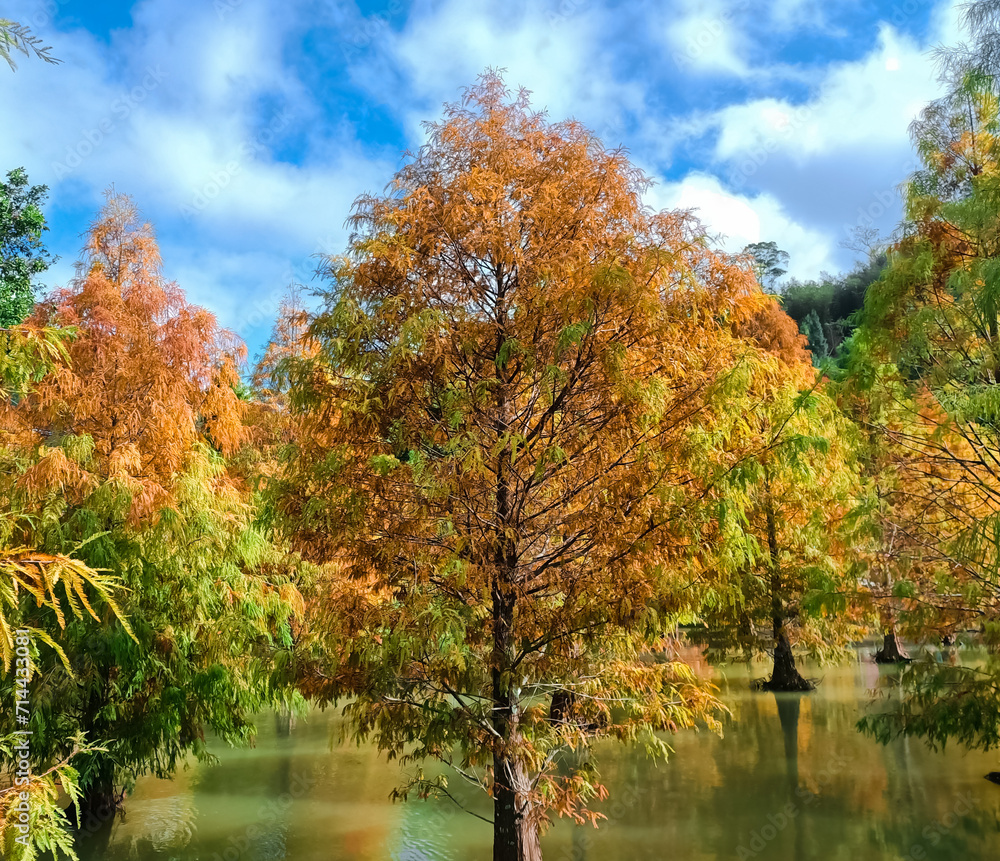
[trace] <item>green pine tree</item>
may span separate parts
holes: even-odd
[[[829,356],[829,346],[823,330],[823,325],[817,313],[813,309],[803,322],[801,329],[802,334],[806,335],[814,364]]]

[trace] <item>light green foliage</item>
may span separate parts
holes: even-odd
[[[68,795],[73,803],[77,802],[79,793],[76,770],[64,761],[47,772],[44,776],[33,778],[29,783],[0,790],[0,850],[8,861],[34,861],[51,857],[77,859],[69,818],[59,803],[61,790]],[[19,740],[15,736],[0,737],[0,755],[13,761],[14,749]],[[20,816],[27,813],[28,822],[22,824]]]
[[[856,334],[851,370],[858,396],[858,415],[872,438],[873,479],[880,491],[879,525],[882,536],[898,536],[891,549],[891,577],[884,578],[893,612],[919,636],[930,639],[982,625],[988,635],[1000,611],[1000,432],[997,384],[1000,379],[1000,268],[997,264],[997,226],[1000,221],[1000,117],[997,84],[997,2],[980,0],[964,7],[973,40],[940,53],[946,94],[925,109],[910,130],[923,166],[908,180],[903,237],[891,251],[887,271],[867,293],[863,325]],[[938,746],[951,737],[969,746],[995,747],[1000,729],[997,707],[997,664],[992,659],[979,669],[921,664],[903,674],[903,697],[890,711],[865,718],[861,727],[884,741],[899,733],[921,736]]]
[[[290,649],[293,592],[281,567],[283,561],[253,521],[252,509],[227,481],[223,460],[206,448],[192,451],[185,472],[178,477],[175,500],[150,522],[137,527],[126,524],[132,494],[112,479],[100,483],[81,501],[73,505],[56,493],[48,501],[49,513],[32,530],[39,545],[55,552],[72,551],[90,566],[112,572],[127,590],[121,602],[135,637],[114,617],[71,619],[59,639],[70,665],[42,656],[40,679],[33,688],[32,755],[42,764],[66,755],[67,739],[81,732],[104,741],[106,749],[83,752],[75,760],[84,790],[119,791],[144,772],[168,777],[187,751],[206,758],[204,732],[209,726],[226,741],[245,743],[253,737],[252,716],[266,705],[287,702],[287,691],[276,670],[277,653]],[[53,629],[53,613],[43,608],[24,610],[22,622],[43,629]],[[67,451],[87,464],[88,446],[79,440],[67,439]],[[12,695],[6,683],[0,686],[0,696]],[[273,565],[273,578],[261,574]],[[18,468],[8,456],[6,468]],[[8,729],[6,715],[0,727]]]
[[[732,423],[727,435],[730,457],[718,464],[714,483],[719,532],[713,543],[713,557],[702,585],[704,602],[701,617],[708,627],[691,633],[721,658],[736,646],[753,656],[782,629],[793,644],[802,645],[822,660],[838,658],[862,620],[852,599],[857,587],[848,553],[850,512],[858,504],[861,492],[855,459],[856,436],[832,398],[817,386],[800,391],[793,377],[769,386],[766,366],[745,377],[742,388],[731,391]],[[774,522],[773,542],[768,527]]]
[[[858,728],[884,744],[901,735],[922,738],[934,749],[943,749],[949,740],[973,749],[993,750],[1000,746],[1000,722],[996,719],[1000,709],[1000,665],[995,655],[990,657],[983,666],[975,667],[948,664],[946,653],[941,660],[929,657],[901,669],[898,688],[894,687],[884,699],[876,699],[873,712],[860,719]]]
[[[69,659],[59,641],[68,621],[76,621],[86,616],[97,619],[109,610],[127,636],[131,632],[115,601],[120,595],[118,582],[69,555],[46,553],[29,546],[11,545],[28,540],[37,520],[6,505],[0,511],[0,651],[4,663],[0,681],[6,703],[13,703],[14,649],[27,650],[32,668],[47,659],[68,671]],[[0,789],[0,847],[4,858],[26,861],[50,855],[75,857],[66,814],[60,805],[62,791],[75,804],[79,799],[77,771],[73,759],[82,752],[97,752],[96,746],[84,744],[82,735],[66,739],[66,756],[27,779]],[[67,358],[62,341],[68,333],[21,327],[2,333],[7,347],[0,355],[0,382],[4,396],[29,393],[31,386]],[[6,762],[15,762],[15,746],[26,738],[14,735],[12,719],[7,719],[0,735],[0,754]],[[45,608],[51,623],[37,626],[25,621],[25,607]],[[22,827],[21,814],[28,816],[27,829]],[[14,714],[13,707],[2,710],[5,717]],[[25,672],[25,660],[19,664]]]

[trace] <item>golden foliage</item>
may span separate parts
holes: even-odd
[[[32,597],[38,607],[47,606],[53,610],[60,628],[66,627],[66,609],[74,616],[81,616],[84,611],[96,619],[100,619],[92,604],[88,589],[102,600],[131,634],[129,627],[114,599],[114,592],[118,589],[115,580],[91,569],[80,561],[63,555],[51,555],[27,548],[8,548],[0,556],[0,659],[5,673],[9,671],[14,648],[14,632],[8,620],[8,614],[17,610],[22,592]],[[58,643],[45,631],[29,628],[30,634],[55,650],[67,666],[66,657]]]
[[[551,123],[530,109],[526,92],[511,96],[497,75],[488,74],[429,131],[429,141],[396,176],[389,193],[356,201],[350,253],[329,261],[329,303],[309,327],[310,351],[291,361],[291,400],[297,424],[289,469],[280,477],[280,507],[297,549],[316,562],[332,564],[327,606],[358,587],[351,625],[319,615],[345,637],[319,676],[359,693],[350,708],[356,729],[394,756],[416,743],[406,760],[436,755],[467,775],[481,765],[499,811],[516,794],[522,821],[542,825],[548,809],[579,817],[600,788],[554,774],[552,751],[599,735],[630,739],[711,719],[719,704],[711,692],[670,663],[650,664],[645,657],[672,618],[662,596],[673,593],[699,534],[699,458],[719,421],[727,379],[749,350],[734,330],[749,324],[765,303],[752,272],[739,260],[712,251],[689,213],[649,212],[640,201],[648,182],[621,151],[608,151],[577,122]],[[546,719],[544,705],[557,689],[579,696],[581,720],[559,726]]]

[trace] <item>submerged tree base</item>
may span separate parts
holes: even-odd
[[[125,790],[116,790],[112,784],[101,783],[89,786],[81,792],[78,821],[72,808],[66,810],[71,822],[75,823],[78,834],[91,837],[104,831],[106,839],[110,832],[110,824],[116,816],[124,814]]]
[[[901,646],[895,632],[889,632],[884,635],[883,647],[876,651],[874,658],[875,663],[882,664],[905,663],[909,663],[912,659]]]
[[[814,690],[816,686],[814,682],[806,679],[799,673],[796,667],[791,647],[787,639],[780,638],[774,652],[774,665],[772,675],[770,679],[759,684],[761,690],[776,692],[805,692]]]

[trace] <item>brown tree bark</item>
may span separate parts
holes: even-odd
[[[496,462],[497,475],[495,520],[496,540],[492,589],[492,619],[493,625],[492,684],[494,743],[494,826],[493,861],[541,861],[538,821],[530,806],[530,779],[514,753],[519,738],[518,721],[518,706],[513,675],[515,666],[513,630],[517,597],[518,549],[511,535],[514,520],[511,482],[509,472],[509,453],[505,448]],[[497,388],[496,403],[497,414],[496,429],[499,438],[508,428],[510,408],[506,383],[506,366],[499,361],[505,336],[501,326],[506,317],[502,283],[497,284],[499,304],[496,352],[500,384]]]
[[[774,658],[772,675],[770,679],[761,686],[766,690],[773,691],[797,691],[801,692],[814,690],[815,685],[803,677],[797,669],[793,653],[783,625],[776,626]]]
[[[912,660],[900,644],[894,628],[891,626],[885,631],[882,649],[877,650],[874,659],[875,662],[881,664],[906,663]]]
[[[762,685],[763,689],[771,691],[809,691],[814,689],[814,685],[801,676],[796,667],[794,656],[784,623],[786,615],[782,598],[782,584],[774,509],[770,495],[769,475],[765,470],[765,480],[767,484],[766,509],[767,536],[771,570],[772,621],[773,626],[774,648],[772,678]]]
[[[494,756],[495,781],[494,788],[494,842],[493,861],[541,861],[542,856],[540,844],[538,823],[527,797],[530,782],[522,767],[501,754]]]

